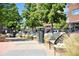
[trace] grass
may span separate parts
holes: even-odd
[[[66,34],[64,37],[64,41],[63,42],[65,47],[66,53],[65,51],[64,55],[69,56],[79,56],[79,34],[77,33],[73,33],[69,35],[71,36],[69,38]]]

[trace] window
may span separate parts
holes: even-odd
[[[79,13],[79,9],[76,9],[72,10],[72,15],[78,15]]]

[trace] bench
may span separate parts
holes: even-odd
[[[56,54],[56,52],[63,53],[64,51],[64,47],[65,49],[64,44],[63,42],[58,43],[60,42],[58,41],[61,41],[61,37],[65,34],[67,33],[62,33],[58,36],[60,37],[58,37],[54,40],[50,40],[49,43],[49,49],[51,49],[53,45],[54,53],[55,56]],[[63,40],[63,39],[62,38],[62,40]]]

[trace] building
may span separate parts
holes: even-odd
[[[66,7],[64,11],[65,12],[67,17],[67,21],[66,21],[69,25],[70,32],[71,31],[78,31],[79,29],[79,3],[68,3],[67,2]]]

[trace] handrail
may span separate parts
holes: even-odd
[[[58,42],[59,38],[60,38],[65,34],[69,37],[70,36],[66,33],[65,33],[61,34],[54,42],[54,45],[56,45],[59,41]],[[54,46],[54,56],[56,56],[56,47]]]
[[[61,38],[65,33],[69,38],[69,33],[68,35],[65,31],[64,33],[60,35],[56,40],[55,38],[54,44],[57,44],[60,37]]]
[[[59,42],[61,37],[65,34],[69,37],[69,33],[64,32],[64,34],[63,32],[60,36],[56,38],[54,42],[50,41],[49,42],[49,49],[51,49],[51,44],[55,45]],[[57,47],[53,46],[54,52],[54,56],[56,56],[56,48]],[[63,40],[64,40],[64,39],[63,38]]]
[[[66,33],[61,34],[57,39],[56,37],[54,44],[57,44],[59,39],[60,38]]]

